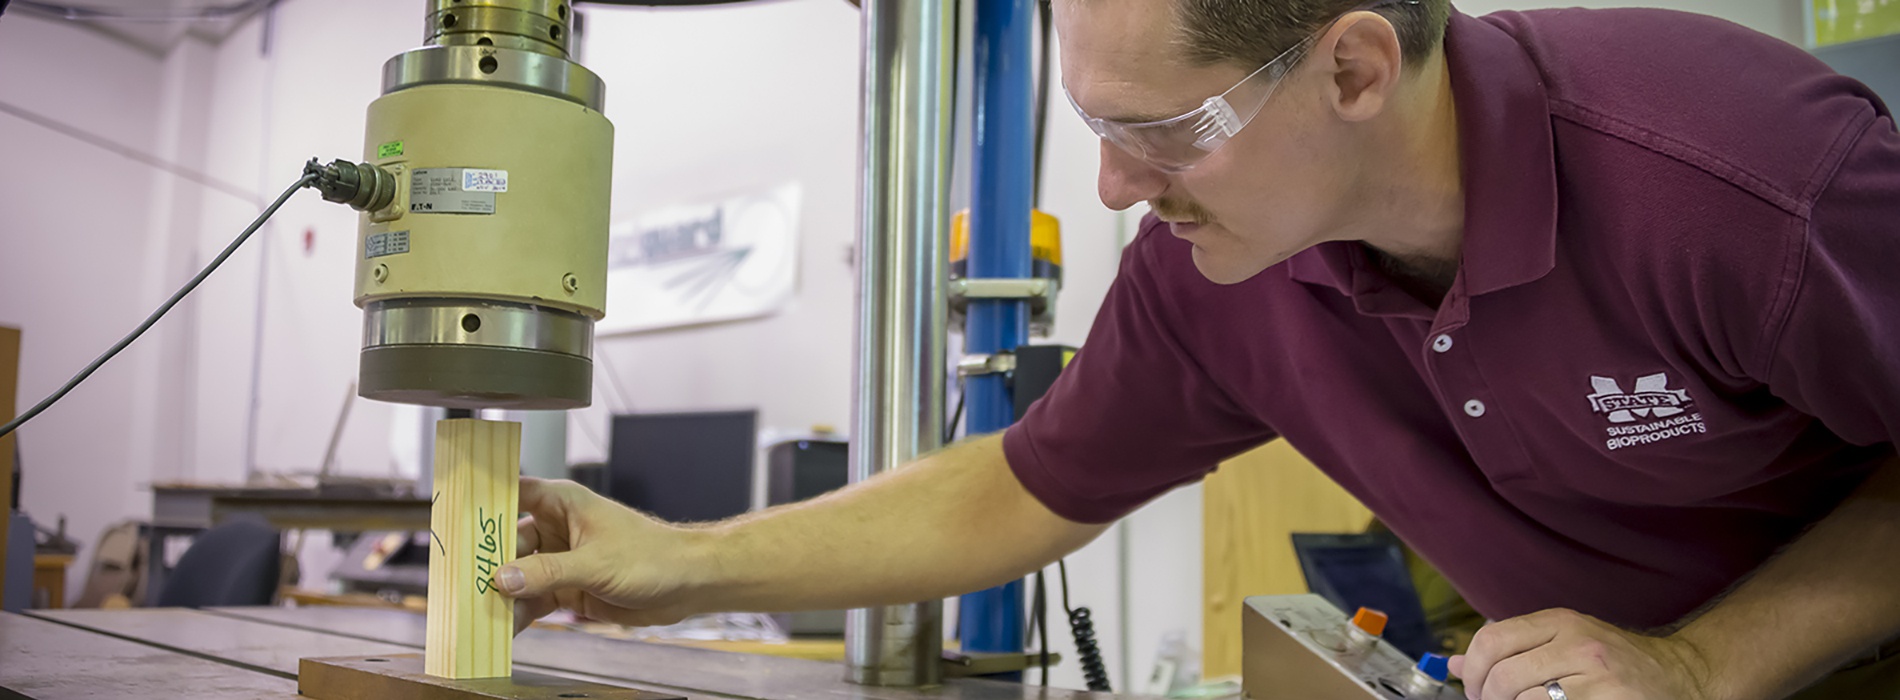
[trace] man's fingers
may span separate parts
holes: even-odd
[[[522,516],[517,522],[517,556],[523,556],[534,553],[540,550],[541,538],[536,526],[536,520],[532,514]]]
[[[496,584],[507,596],[518,599],[543,595],[562,589],[586,589],[593,579],[593,567],[585,560],[570,552],[537,553],[520,558],[502,567],[495,577]]]
[[[1565,691],[1567,697],[1573,698],[1590,697],[1596,697],[1595,695],[1573,694],[1583,685],[1584,677],[1580,676],[1571,676],[1567,678],[1558,679],[1559,686]],[[1543,683],[1534,687],[1526,689],[1514,697],[1513,700],[1550,700],[1551,696]]]
[[[1552,616],[1545,613],[1533,614],[1485,626],[1476,634],[1462,663],[1460,676],[1465,681],[1467,697],[1471,700],[1493,697],[1483,693],[1491,669],[1503,660],[1543,645],[1555,638],[1557,629]]]
[[[522,514],[562,513],[569,509],[578,493],[589,493],[586,488],[567,480],[547,480],[525,476],[520,478],[518,491],[519,509]]]
[[[554,596],[547,595],[518,600],[514,603],[514,632],[517,636],[535,621],[557,610],[559,606]]]
[[[1592,640],[1583,640],[1583,646],[1563,642],[1547,644],[1504,659],[1493,666],[1483,681],[1481,700],[1514,700],[1531,689],[1542,693],[1545,685],[1552,680],[1571,676],[1586,670],[1583,665],[1588,658],[1600,658],[1600,654],[1591,651],[1588,647],[1594,646],[1600,649],[1602,645]],[[1549,700],[1546,692],[1544,700]]]

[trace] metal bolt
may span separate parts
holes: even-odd
[[[378,264],[373,268],[372,275],[374,280],[379,284],[385,282],[388,276],[388,270],[385,264]]]
[[[569,295],[576,293],[579,287],[579,279],[574,275],[570,273],[563,277],[563,287]]]

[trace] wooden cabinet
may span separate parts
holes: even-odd
[[[1362,533],[1371,521],[1370,512],[1287,444],[1277,440],[1226,463],[1204,483],[1204,678],[1238,675],[1241,669],[1241,601],[1248,596],[1306,593],[1307,588],[1289,537],[1292,532]]]
[[[10,421],[16,416],[16,399],[18,392],[18,373],[21,333],[17,328],[0,327],[0,424]],[[6,548],[11,518],[5,516],[10,510],[13,497],[12,491],[15,447],[14,436],[10,434],[0,438],[0,586],[4,585],[5,578]]]

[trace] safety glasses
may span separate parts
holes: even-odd
[[[1064,85],[1064,93],[1077,113],[1099,137],[1157,168],[1171,172],[1185,171],[1227,143],[1259,113],[1281,83],[1321,36],[1337,22],[1335,18],[1219,95],[1207,98],[1199,108],[1169,119],[1138,123],[1121,122],[1090,117],[1077,103]],[[1392,5],[1418,5],[1421,0],[1375,0],[1341,15]]]

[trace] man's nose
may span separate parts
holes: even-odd
[[[1098,192],[1103,203],[1111,209],[1118,211],[1126,209],[1137,203],[1160,198],[1167,188],[1166,176],[1161,171],[1103,138],[1100,142],[1100,162],[1098,178]]]

